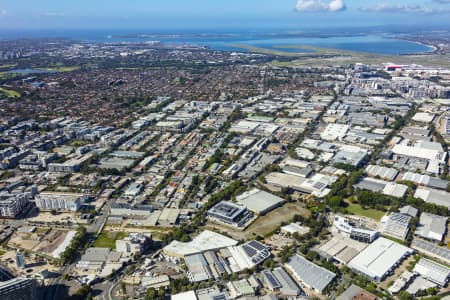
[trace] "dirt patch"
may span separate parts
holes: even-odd
[[[248,238],[256,235],[265,236],[269,234],[274,230],[280,226],[282,222],[290,222],[295,215],[300,215],[306,218],[310,218],[310,212],[297,203],[288,203],[283,206],[276,209],[263,216],[260,217],[244,231]]]

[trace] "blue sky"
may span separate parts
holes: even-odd
[[[355,26],[368,26],[392,24],[412,25],[416,26],[435,25],[450,27],[450,0],[189,0],[41,0],[0,0],[0,29],[18,30],[23,29],[79,29],[88,28],[92,29],[113,28],[167,29],[194,28],[292,28],[333,28]]]

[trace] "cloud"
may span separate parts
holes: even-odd
[[[450,4],[450,0],[432,0],[435,2],[442,4]]]
[[[428,14],[443,14],[450,13],[450,8],[436,8],[428,7],[418,4],[397,4],[383,3],[379,3],[374,5],[361,8],[362,11],[369,12],[395,13],[405,13]],[[444,3],[450,3],[450,0],[435,0],[438,1],[446,1]]]
[[[344,0],[334,0],[330,1],[316,0],[297,0],[296,9],[297,11],[302,12],[333,12],[342,11],[346,9],[346,6]]]

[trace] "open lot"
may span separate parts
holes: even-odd
[[[306,209],[302,207],[297,203],[288,203],[283,206],[276,209],[263,216],[260,217],[244,231],[248,237],[257,235],[264,236],[269,234],[278,227],[279,227],[282,222],[287,222],[291,221],[294,215],[300,215],[306,218],[310,217],[310,212]]]
[[[368,208],[364,208],[361,206],[362,205],[349,203],[347,208],[346,206],[347,213],[366,217],[379,221],[385,214],[385,212],[379,210]]]
[[[103,231],[99,236],[95,242],[94,245],[96,247],[106,248],[115,249],[115,241],[118,240],[122,239],[128,235],[127,233],[123,232],[115,232]]]

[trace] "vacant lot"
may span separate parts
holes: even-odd
[[[283,206],[272,211],[266,215],[259,218],[245,230],[246,236],[251,237],[257,235],[264,236],[270,233],[278,227],[279,227],[282,222],[290,222],[295,215],[301,215],[306,218],[310,216],[310,212],[306,209],[302,207],[297,203],[288,203]]]
[[[385,214],[385,212],[379,210],[368,208],[363,208],[361,205],[357,204],[349,204],[347,208],[346,209],[349,214],[363,216],[379,221]]]
[[[94,247],[106,248],[115,249],[115,241],[118,240],[125,238],[128,234],[124,232],[107,232],[103,231],[98,237],[94,244]]]

